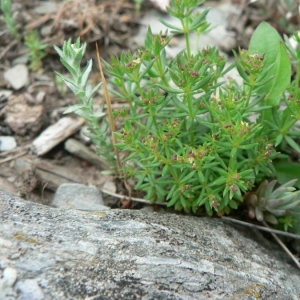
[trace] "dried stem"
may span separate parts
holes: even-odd
[[[119,154],[119,152],[116,146],[117,140],[115,133],[116,129],[115,128],[115,124],[112,109],[111,101],[109,93],[107,86],[105,77],[104,75],[102,66],[101,61],[100,51],[97,43],[96,42],[97,58],[97,59],[103,84],[104,89],[104,93],[107,107],[109,120],[110,127],[112,136],[112,140],[115,153],[116,155],[118,172],[121,168],[121,162]]]

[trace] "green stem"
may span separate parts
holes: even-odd
[[[129,104],[131,112],[133,113],[135,111],[133,105],[133,100],[131,96],[128,92],[127,88],[126,88],[124,80],[122,80],[122,85],[121,89],[125,97],[125,98]]]
[[[196,34],[195,50],[195,53],[199,52],[198,51],[199,46],[200,34]]]
[[[154,113],[152,108],[149,109],[150,116],[152,116],[154,125],[156,130],[157,132],[159,127],[156,119],[155,113]]]
[[[250,102],[251,98],[251,97],[254,87],[254,85],[250,85],[250,87],[248,91],[246,102],[246,106],[247,108]]]
[[[299,95],[300,79],[300,61],[298,61],[297,71],[296,73],[295,84],[296,82],[295,87],[295,92],[294,94],[296,95],[296,99],[299,99],[300,95]]]
[[[157,70],[164,84],[168,87],[169,87],[169,82],[166,77],[164,73],[165,73],[163,67],[162,60],[161,62],[161,57],[159,54],[157,57],[156,55]]]
[[[180,19],[180,21],[182,25],[183,30],[186,42],[186,47],[188,58],[190,58],[191,54],[191,50],[189,34],[189,30],[188,17],[186,20],[186,25],[183,19]]]
[[[195,135],[194,130],[195,132],[194,127],[195,129],[194,121],[193,104],[193,98],[191,93],[189,92],[187,95],[189,111],[189,116],[192,120],[192,124],[190,129],[191,133],[190,131],[191,142],[191,146],[194,147],[195,144],[194,139],[194,133]]]
[[[284,135],[288,133],[289,131],[294,125],[298,120],[296,119],[292,120],[291,120],[286,123],[288,124],[284,124],[282,130],[282,134],[284,134]]]
[[[175,179],[176,183],[179,183],[179,179],[176,171],[171,164],[169,164],[170,172],[171,172],[174,179]],[[166,156],[169,162],[171,159],[171,155],[170,150],[165,142],[164,145]]]
[[[185,33],[186,46],[187,50],[188,58],[190,58],[191,54],[191,49],[190,42],[189,33]]]

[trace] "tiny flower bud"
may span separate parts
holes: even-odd
[[[212,206],[216,209],[220,204],[217,200],[213,200],[212,202]]]
[[[233,193],[237,192],[239,190],[236,184],[234,184],[230,187],[230,191]]]

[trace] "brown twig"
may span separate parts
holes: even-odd
[[[10,150],[5,151],[0,153],[0,157],[9,155],[10,154],[30,148],[32,144],[31,143],[23,146],[20,146]]]
[[[17,42],[18,41],[14,40],[10,43],[9,43],[7,47],[5,48],[4,49],[0,55],[0,60],[2,59],[9,50],[17,44]]]
[[[273,229],[268,227],[268,228],[260,226],[250,223],[245,222],[228,217],[224,217],[224,215],[222,218],[223,220],[239,224],[245,226],[257,229],[271,233],[275,233],[281,235],[297,239],[300,239],[300,235],[298,235],[282,231]]]
[[[109,191],[104,189],[101,189],[101,193],[102,192],[109,195],[113,196],[117,198],[123,199],[130,200],[142,203],[145,203],[151,205],[155,203],[151,203],[149,200],[141,199],[142,198],[129,197],[124,195],[120,195]],[[155,202],[156,206],[157,205],[167,206],[167,203]]]
[[[278,243],[290,257],[295,263],[300,270],[300,264],[299,262],[295,257],[284,244],[277,236],[275,233],[271,232],[271,233],[274,238]],[[270,229],[270,228],[265,221],[262,221],[262,223],[263,223],[265,227]]]
[[[15,155],[8,157],[4,159],[0,160],[0,164],[4,163],[5,162],[9,161],[24,155],[27,154],[28,150],[24,150],[24,151]]]

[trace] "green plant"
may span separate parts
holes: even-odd
[[[126,178],[133,178],[136,183],[135,188],[144,192],[147,199],[160,202],[166,201],[176,209],[195,212],[203,206],[208,214],[212,215],[214,211],[221,215],[237,208],[244,200],[244,195],[253,189],[255,185],[265,178],[276,178],[276,170],[273,164],[274,159],[282,159],[288,156],[277,152],[280,148],[283,152],[295,151],[300,154],[300,149],[294,138],[299,136],[299,130],[295,130],[295,122],[300,119],[299,68],[295,80],[290,84],[291,64],[285,45],[275,29],[264,23],[260,25],[252,37],[249,50],[240,50],[236,57],[236,64],[226,68],[226,60],[214,47],[192,53],[190,42],[190,33],[200,34],[208,28],[206,17],[208,10],[195,14],[195,9],[200,3],[196,0],[171,0],[171,7],[167,10],[173,17],[178,19],[181,27],[162,21],[164,25],[171,29],[171,34],[184,34],[186,42],[186,50],[179,53],[175,59],[168,60],[165,48],[172,38],[166,31],[154,36],[149,27],[145,42],[145,47],[133,54],[129,51],[121,54],[120,58],[112,56],[111,63],[104,62],[105,68],[116,88],[111,91],[118,100],[127,101],[131,109],[114,113],[123,129],[116,133],[119,140],[116,146],[128,155],[123,161],[122,175]],[[67,110],[78,112],[89,121],[93,112],[87,111],[83,114],[85,91],[80,87],[82,75],[87,80],[88,71],[81,72],[79,66],[86,46],[82,46],[80,57],[74,49],[81,49],[79,39],[75,44],[65,43],[62,51],[56,47],[63,63],[75,79],[71,81],[66,77],[60,76],[79,97],[83,103]],[[235,65],[244,82],[240,86],[233,80],[226,82],[222,81],[225,74]],[[298,207],[299,193],[295,193],[290,199],[291,206]],[[261,201],[254,201],[250,202],[254,208],[249,210],[260,211]],[[100,138],[104,140],[105,131],[94,136],[95,141]],[[300,52],[297,52],[297,62],[300,66]],[[285,109],[280,107],[282,101],[286,104]],[[65,57],[69,57],[70,62],[66,65]],[[259,218],[265,214],[259,214]]]
[[[30,68],[34,71],[39,71],[42,67],[42,59],[46,56],[46,52],[43,50],[46,49],[48,45],[46,44],[42,44],[39,39],[38,34],[39,33],[35,30],[30,32],[25,35],[25,45],[27,46],[29,53]]]
[[[13,15],[12,12],[12,8],[11,1],[9,0],[1,0],[1,11],[2,11],[4,15],[2,18],[6,24],[9,31],[14,37],[16,40],[20,40],[20,36],[18,32],[15,20],[16,15]]]
[[[64,82],[61,78],[60,76],[56,75],[55,76],[55,82],[57,89],[62,96],[65,97],[67,92],[67,87]]]
[[[134,0],[135,5],[135,9],[136,15],[139,15],[140,13],[141,7],[141,3],[142,5],[143,0]]]
[[[259,221],[265,220],[273,224],[278,224],[278,220],[275,216],[279,217],[284,216],[287,218],[281,218],[280,222],[288,225],[290,221],[287,217],[293,214],[293,209],[299,206],[300,202],[300,191],[294,192],[296,190],[293,186],[296,180],[292,180],[288,182],[273,190],[277,182],[276,180],[269,182],[265,179],[259,186],[255,192],[250,192],[245,198],[247,204],[249,208],[249,215],[251,218],[255,218]]]
[[[82,117],[89,123],[89,134],[86,134],[96,146],[99,155],[104,157],[111,166],[113,171],[117,172],[117,166],[115,158],[114,146],[108,137],[109,124],[104,117],[106,113],[103,111],[104,103],[101,104],[99,108],[95,111],[94,107],[93,98],[103,83],[98,84],[94,87],[92,87],[88,80],[89,75],[92,69],[92,60],[89,60],[83,71],[81,69],[81,64],[86,48],[86,44],[80,45],[80,39],[77,39],[76,44],[71,44],[71,40],[64,43],[62,50],[55,46],[54,47],[60,57],[62,63],[67,69],[71,75],[71,78],[56,72],[57,76],[61,78],[71,90],[80,100],[82,104],[77,104],[70,107],[65,113],[71,113],[73,112]],[[99,126],[99,119],[102,119],[102,124]]]

